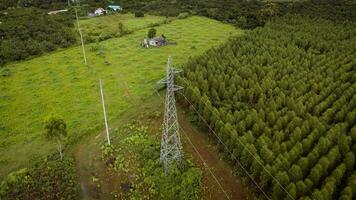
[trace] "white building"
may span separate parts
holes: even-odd
[[[102,8],[99,8],[95,10],[94,13],[96,16],[100,16],[106,14],[106,10]]]
[[[150,46],[159,47],[159,46],[163,46],[167,44],[167,42],[164,38],[160,37],[156,37],[156,38],[149,39],[149,41],[148,41]]]

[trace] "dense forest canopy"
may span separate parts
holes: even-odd
[[[356,196],[356,167],[355,163],[356,141],[356,59],[356,25],[350,22],[340,23],[294,15],[289,15],[268,22],[265,27],[250,31],[246,36],[232,39],[224,45],[190,61],[184,68],[184,78],[188,81],[180,81],[186,89],[186,94],[234,155],[225,150],[226,155],[236,167],[236,171],[241,171],[237,162],[241,163],[268,194],[274,199],[351,199]],[[277,178],[274,180],[270,174]]]
[[[9,9],[8,11],[0,13],[0,36],[1,40],[0,45],[0,66],[9,61],[13,61],[25,59],[29,57],[41,54],[45,52],[52,51],[58,48],[64,48],[74,44],[76,40],[73,31],[73,24],[70,16],[66,15],[59,15],[51,16],[39,9],[33,8],[17,8],[15,9]]]

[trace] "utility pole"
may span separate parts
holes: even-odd
[[[100,90],[101,94],[102,102],[104,117],[105,125],[106,129],[107,141],[108,145],[111,145],[109,133],[108,123],[107,122],[107,118],[105,106],[104,96],[103,93],[102,81],[100,78]]]
[[[78,31],[80,35],[82,48],[84,60],[85,65],[87,65],[87,61],[86,54],[85,50],[83,37],[79,22],[78,13],[77,15],[77,10],[75,7],[75,11],[77,24]]]
[[[179,131],[179,126],[176,108],[175,95],[175,91],[183,88],[175,85],[174,84],[174,74],[180,72],[173,69],[172,64],[172,60],[170,56],[168,59],[166,80],[160,82],[166,84],[167,89],[166,93],[164,118],[163,125],[163,131],[161,145],[160,161],[163,165],[165,175],[167,175],[171,166],[173,162],[177,162],[183,168],[183,163],[182,156],[183,158],[182,148]]]

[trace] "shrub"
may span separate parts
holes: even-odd
[[[63,158],[63,156],[62,151],[63,153],[62,143],[67,135],[67,126],[64,120],[60,118],[51,116],[45,122],[45,135],[47,139],[53,141],[57,144],[57,148],[60,155],[61,161]]]
[[[152,28],[150,27],[156,27],[160,25],[159,23],[149,23],[151,24],[148,24],[148,27]]]
[[[87,35],[84,37],[85,44],[86,43],[90,43],[95,42],[95,38],[91,36]]]
[[[113,35],[110,35],[112,34],[106,32],[102,32],[99,36],[98,40],[101,41],[103,41],[109,39],[113,37]]]
[[[189,17],[191,15],[189,13],[185,12],[184,13],[180,13],[177,18],[180,19],[185,19]]]
[[[135,12],[135,17],[144,17],[144,13],[142,11],[139,11]]]
[[[148,38],[154,38],[156,36],[156,32],[157,32],[155,28],[151,28],[150,30],[149,28],[148,34]]]
[[[0,75],[4,77],[6,77],[11,76],[11,72],[10,69],[6,68],[5,68],[1,71]]]
[[[70,158],[66,158],[60,162],[58,156],[52,156],[48,158],[36,160],[34,165],[27,169],[22,169],[8,175],[3,181],[0,186],[0,199],[78,199],[78,185],[76,175],[75,177],[74,159]]]
[[[121,22],[119,22],[118,27],[119,36],[121,37],[128,34],[132,33],[132,31],[131,31]]]
[[[100,44],[98,43],[93,44],[92,47],[91,45],[89,50],[92,52],[95,52],[100,50]]]

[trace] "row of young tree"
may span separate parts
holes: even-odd
[[[123,6],[125,10],[134,11],[140,11],[169,16],[176,16],[180,13],[185,12],[190,12],[205,16],[236,25],[242,28],[254,28],[260,26],[262,26],[271,18],[284,15],[288,13],[296,13],[309,16],[320,17],[337,21],[346,19],[352,21],[356,21],[356,14],[354,11],[356,8],[356,3],[352,0],[319,0],[297,1],[277,1],[273,2],[258,0],[177,0],[173,1],[167,0],[119,0],[116,2]]]
[[[189,61],[184,67],[184,79],[178,79],[186,89],[185,94],[219,136],[229,150],[224,149],[226,155],[236,167],[238,173],[244,174],[240,167],[239,162],[245,168],[272,199],[344,199],[354,199],[356,195],[355,175],[356,129],[356,61],[353,57],[356,53],[356,26],[353,22],[335,23],[327,20],[304,17],[297,15],[287,15],[267,23],[265,27],[249,31],[242,37],[233,38],[223,45]],[[204,124],[201,119],[196,118],[198,123]]]

